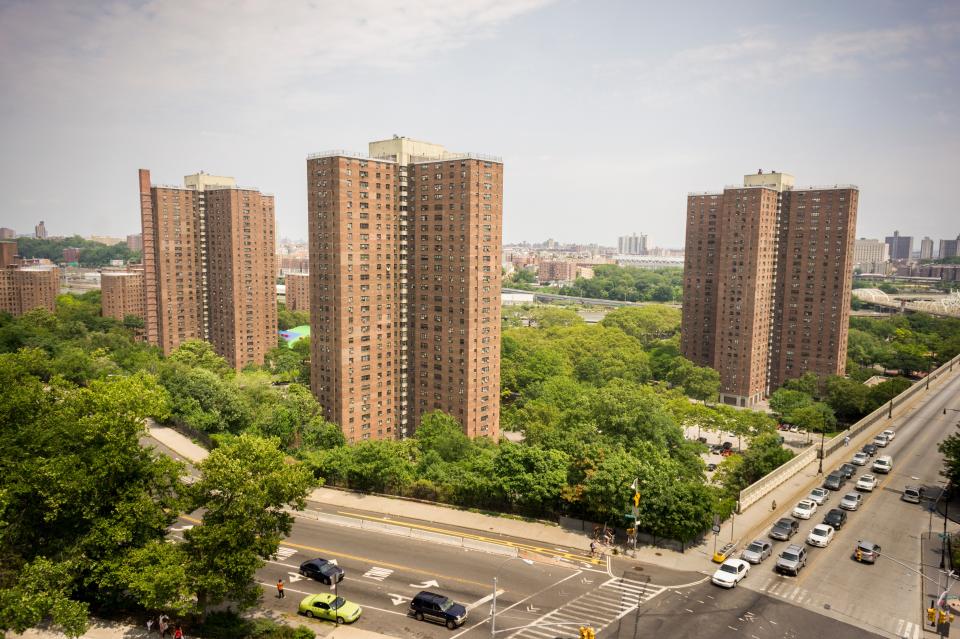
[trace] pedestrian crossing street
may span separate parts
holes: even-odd
[[[575,636],[579,625],[590,626],[598,633],[612,623],[625,616],[667,589],[666,587],[623,578],[612,578],[595,588],[530,623],[539,627],[526,628],[509,635],[513,639],[553,639],[559,635]],[[551,624],[570,623],[565,626],[551,626]]]
[[[854,624],[888,631],[898,638],[909,639],[920,639],[923,630],[920,624],[899,618],[878,616],[876,611],[859,610],[857,605],[851,604],[839,606],[829,597],[795,585],[792,580],[777,576],[772,576],[748,584],[749,579],[742,582],[744,586],[791,603],[821,612],[826,609],[835,613],[838,617]]]

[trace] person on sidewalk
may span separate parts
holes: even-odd
[[[278,598],[284,599],[283,598],[285,597],[284,590],[284,586],[282,578],[279,578],[277,584]]]
[[[161,638],[167,636],[167,632],[169,627],[168,619],[170,619],[165,615],[161,615],[159,619],[158,628],[159,633]]]
[[[150,635],[152,630],[152,628],[154,621],[152,618],[148,618],[146,622],[147,631],[148,635]]]
[[[850,437],[849,436],[845,436],[843,442],[843,444],[845,447],[849,445],[850,439]]]
[[[173,635],[174,639],[183,639],[184,635],[181,627],[178,623]]]

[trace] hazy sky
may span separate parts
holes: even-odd
[[[122,0],[0,0],[0,224],[28,233],[43,218],[51,235],[139,233],[138,167],[150,168],[156,183],[180,183],[183,175],[202,169],[275,194],[280,235],[306,238],[305,155],[330,148],[366,151],[366,142],[399,134],[444,144],[451,150],[496,154],[505,160],[504,241],[545,239],[615,244],[617,235],[643,231],[658,246],[682,246],[686,192],[720,189],[761,168],[792,172],[801,185],[852,183],[861,187],[858,236],[881,237],[898,228],[905,234],[955,237],[960,231],[960,94],[960,4],[954,1],[732,2],[628,2],[517,0],[290,1]]]

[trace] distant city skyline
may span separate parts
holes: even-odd
[[[285,5],[250,0],[235,12],[218,5],[123,1],[107,4],[40,0],[0,5],[0,60],[3,155],[0,159],[0,224],[25,234],[43,219],[50,235],[97,234],[123,237],[138,230],[137,194],[127,177],[139,166],[149,166],[160,183],[180,183],[185,170],[240,175],[275,196],[279,236],[307,238],[307,204],[302,157],[331,147],[351,150],[352,141],[395,134],[446,141],[450,147],[497,153],[510,168],[504,183],[504,241],[513,242],[551,235],[559,241],[611,244],[629,229],[641,229],[659,246],[682,246],[686,197],[692,185],[716,185],[759,168],[801,174],[808,185],[850,182],[861,190],[857,237],[883,238],[897,228],[918,238],[954,238],[958,210],[949,188],[960,142],[960,5],[954,2],[880,3],[863,0],[776,5],[758,13],[753,4],[692,2],[682,7],[621,2],[583,3],[540,0],[416,0],[394,5],[362,0],[348,4]],[[376,95],[405,97],[397,100],[356,100],[376,87]]]

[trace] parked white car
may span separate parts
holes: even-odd
[[[858,510],[858,509],[862,503],[863,497],[859,492],[852,492],[844,495],[840,502],[839,506],[841,509],[853,511]]]
[[[711,581],[716,585],[727,588],[733,588],[742,580],[747,576],[751,565],[744,560],[732,558],[724,561],[712,577]]]
[[[876,486],[877,482],[877,478],[871,474],[863,474],[858,480],[855,487],[856,489],[861,491],[872,492]]]
[[[801,500],[795,507],[792,512],[792,516],[798,519],[810,519],[817,509],[817,504],[811,500]]]
[[[890,439],[883,434],[879,434],[874,438],[873,443],[878,447],[886,447],[889,443]]]
[[[896,432],[895,431],[891,429],[886,429],[888,430],[884,430],[881,434],[887,437],[888,442],[893,440],[896,436]]]
[[[829,498],[830,492],[822,487],[813,488],[807,498],[808,500],[812,501],[818,505],[823,505],[825,501]]]
[[[866,466],[869,460],[869,455],[863,452],[859,452],[855,454],[851,460],[851,463],[858,466]]]
[[[806,540],[809,545],[820,547],[827,547],[834,537],[835,531],[832,526],[825,524],[817,524],[809,533]]]

